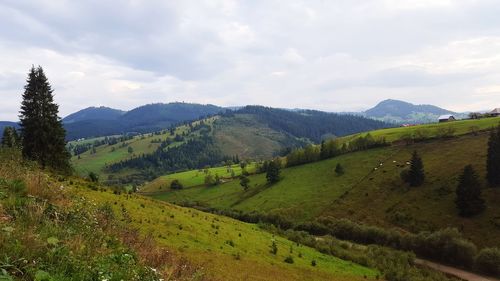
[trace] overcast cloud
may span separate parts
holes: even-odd
[[[458,111],[479,110],[500,107],[500,8],[498,0],[417,0],[259,1],[164,1],[49,0],[44,1],[4,0],[0,2],[0,120],[17,120],[20,100],[27,73],[32,64],[42,66],[52,84],[63,116],[85,107],[102,105],[127,110],[146,103],[182,101],[230,106],[252,104],[292,108],[311,108],[330,111],[354,111],[366,109],[386,98],[400,99],[415,103],[429,103]]]

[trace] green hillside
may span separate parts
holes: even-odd
[[[173,134],[167,130],[156,133],[145,134],[136,136],[129,140],[122,141],[112,145],[101,145],[95,147],[95,152],[91,149],[77,156],[73,156],[71,160],[76,171],[79,175],[86,176],[89,172],[93,172],[99,174],[103,180],[107,179],[111,174],[113,178],[120,178],[120,176],[136,173],[139,171],[126,171],[118,174],[109,172],[105,170],[105,166],[136,157],[140,155],[153,153],[162,143],[168,139],[173,141],[166,147],[175,147],[183,144],[187,140],[179,141],[175,141],[175,135],[179,135],[188,134],[186,139],[199,137],[198,132],[190,132],[188,125],[177,126],[173,131]],[[69,142],[73,145],[92,143],[95,141],[104,139],[100,137],[86,140]],[[212,124],[217,117],[204,119],[205,124]],[[129,147],[131,147],[133,152],[129,154]],[[195,126],[199,121],[191,123]]]
[[[378,278],[379,272],[320,252],[264,231],[256,225],[244,223],[235,220],[161,202],[140,196],[108,191],[104,187],[82,181],[76,178],[57,177],[20,164],[13,155],[0,150],[0,230],[2,234],[0,238],[0,280],[7,280],[93,280],[307,280],[361,280]],[[273,240],[277,247],[277,254],[269,253]],[[291,257],[291,262],[285,262],[286,257]],[[62,262],[60,256],[66,256],[66,260]],[[315,266],[310,265],[314,259]]]
[[[195,187],[177,191],[168,191],[154,195],[154,198],[177,203],[189,202],[221,209],[234,209],[246,212],[256,211],[280,214],[290,220],[299,223],[322,217],[348,218],[352,220],[386,227],[391,226],[412,232],[441,229],[448,226],[460,228],[464,234],[479,246],[494,246],[499,244],[500,216],[500,190],[483,187],[483,196],[487,202],[488,208],[484,213],[472,219],[459,218],[454,202],[458,175],[465,165],[472,164],[480,174],[484,185],[487,133],[476,133],[459,136],[438,138],[406,145],[397,143],[393,146],[350,153],[319,162],[283,169],[281,181],[271,186],[266,185],[264,174],[250,176],[250,188],[245,192],[236,180],[214,187]],[[500,118],[472,121],[464,121],[445,124],[393,129],[370,132],[375,136],[383,136],[392,141],[420,129],[430,136],[440,128],[454,127],[456,135],[468,133],[471,126],[487,129],[497,124]],[[399,177],[414,149],[420,153],[424,162],[426,173],[426,181],[422,187],[410,188]],[[345,168],[345,174],[341,176],[336,175],[334,169],[338,162]]]
[[[253,115],[237,114],[230,117],[222,117],[218,116],[203,120],[204,124],[213,128],[208,135],[215,142],[215,147],[221,155],[232,156],[237,155],[241,159],[269,159],[286,147],[302,145],[306,142],[281,132],[273,130],[263,123],[258,121]],[[156,133],[135,136],[129,140],[122,141],[112,145],[100,145],[81,154],[72,157],[72,162],[78,174],[85,176],[90,172],[98,173],[103,181],[118,183],[122,179],[144,173],[141,169],[133,168],[122,169],[118,172],[106,170],[106,166],[153,153],[160,147],[161,143],[169,139],[174,140],[175,134],[184,136],[182,142],[173,141],[164,150],[185,144],[189,139],[200,139],[200,132],[196,130],[191,130],[189,125],[183,125],[175,128],[173,135],[167,130]],[[74,142],[69,143],[74,146],[80,144],[90,144],[98,140],[103,140],[103,137]],[[190,126],[196,126],[200,121],[194,121]],[[132,153],[128,152],[131,147]]]

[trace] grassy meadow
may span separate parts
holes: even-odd
[[[448,138],[430,140],[407,145],[398,145],[346,154],[326,160],[281,170],[282,180],[271,186],[267,185],[263,174],[250,176],[250,188],[245,192],[236,180],[213,187],[202,186],[176,191],[170,191],[154,194],[153,198],[177,203],[190,202],[222,209],[234,209],[249,212],[256,211],[280,214],[295,222],[304,222],[321,217],[349,218],[353,220],[386,227],[396,227],[406,231],[415,232],[423,230],[434,230],[447,227],[457,227],[464,232],[466,236],[479,246],[494,246],[500,243],[497,233],[500,228],[500,190],[487,187],[484,179],[488,133],[484,132]],[[483,185],[483,196],[487,202],[488,208],[484,213],[471,219],[459,218],[454,202],[458,176],[466,164],[472,164],[479,174]],[[405,169],[414,149],[422,155],[427,179],[422,187],[410,188],[400,178],[401,172]],[[467,121],[458,124],[465,128],[472,124],[481,123],[484,129],[495,124],[499,119]],[[340,176],[335,174],[334,169],[339,162],[345,168],[345,174]]]

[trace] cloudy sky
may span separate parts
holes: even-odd
[[[127,110],[146,103],[179,101],[215,104],[225,106],[253,104],[292,108],[311,108],[330,111],[352,111],[366,109],[386,98],[400,99],[416,103],[430,103],[458,111],[489,109],[500,105],[500,6],[497,0],[306,0],[190,1],[146,0],[113,1],[101,0],[49,0],[43,1],[1,0],[0,8],[0,120],[16,120],[27,72],[31,65],[41,65],[52,83],[62,116],[88,106],[108,106]]]

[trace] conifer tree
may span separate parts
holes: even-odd
[[[280,181],[280,164],[275,160],[271,161],[270,161],[267,167],[266,174],[266,176],[267,182],[271,184]]]
[[[339,163],[336,165],[335,172],[338,176],[340,176],[344,174],[344,170],[343,166]]]
[[[500,186],[500,126],[497,126],[497,128],[491,131],[490,137],[488,142],[487,161],[487,179],[488,183],[492,186]]]
[[[425,179],[425,175],[423,162],[421,158],[418,154],[417,151],[414,151],[412,156],[410,169],[408,173],[408,182],[410,186],[414,187],[422,185]]]
[[[65,132],[60,118],[58,115],[58,106],[53,99],[53,91],[40,65],[38,68],[32,67],[28,76],[22,101],[20,114],[22,143],[23,156],[28,159],[36,161],[44,168],[47,167],[66,172],[70,172],[70,166],[69,162],[70,154],[66,149]]]
[[[482,212],[485,208],[485,203],[481,196],[481,189],[478,176],[475,171],[471,165],[467,165],[464,169],[462,173],[459,178],[459,183],[457,187],[456,192],[457,197],[455,202],[461,216],[467,217],[476,215]]]
[[[17,130],[13,127],[5,127],[3,133],[1,144],[4,147],[16,147],[19,143],[19,137],[17,133]]]

